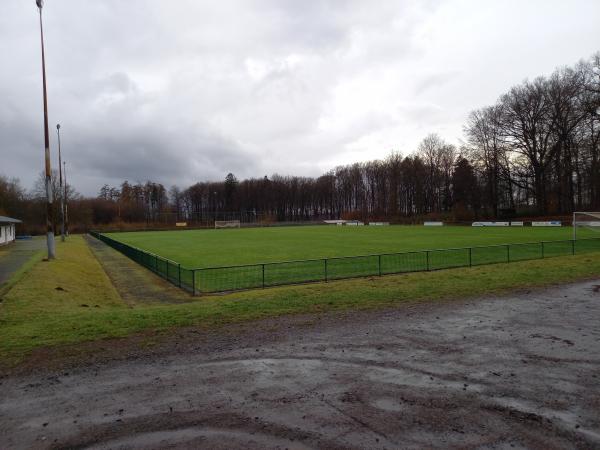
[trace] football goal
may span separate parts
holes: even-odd
[[[600,232],[600,212],[573,212],[573,239],[577,239],[577,228],[584,228],[595,231]]]
[[[240,220],[228,220],[226,221],[215,221],[215,229],[220,228],[240,228],[241,226]]]

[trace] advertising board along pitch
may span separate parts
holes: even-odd
[[[472,223],[472,226],[489,227],[510,226],[510,222],[506,222],[502,221],[499,222],[495,221],[478,221]]]
[[[562,225],[561,221],[532,221],[532,226],[536,227],[555,226],[559,227]]]

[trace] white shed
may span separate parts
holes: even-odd
[[[5,245],[10,243],[14,241],[16,236],[15,229],[16,224],[21,222],[20,220],[3,216],[0,216],[0,245]]]

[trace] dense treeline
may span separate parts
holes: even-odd
[[[241,219],[245,221],[294,221],[337,218],[380,219],[403,221],[426,216],[457,220],[542,215],[562,215],[577,210],[600,210],[600,53],[589,60],[556,70],[550,77],[539,77],[516,86],[500,97],[497,103],[472,112],[464,128],[465,142],[458,147],[446,142],[436,134],[427,135],[413,153],[406,156],[394,152],[385,159],[340,166],[317,178],[275,175],[238,181],[232,173],[220,182],[199,182],[184,189],[174,186],[168,192],[162,184],[151,182],[132,184],[126,181],[117,187],[103,186],[97,198],[85,199],[75,193],[69,194],[71,222],[85,229],[97,224],[124,223],[172,223],[179,221],[210,223],[215,219]],[[43,216],[43,188],[26,193],[17,181],[0,178],[0,213],[10,214],[38,224]]]
[[[40,173],[32,190],[28,192],[20,183],[18,179],[10,179],[0,174],[0,215],[5,215],[23,220],[23,224],[17,226],[17,233],[45,234],[46,201],[45,180],[45,173]],[[59,184],[59,176],[57,171],[52,171],[53,208],[52,220],[56,231],[60,231],[60,198],[65,198],[68,202],[67,212],[72,231],[80,232],[88,229],[93,226],[93,219],[92,214],[94,210],[95,199],[85,199],[69,185],[61,190]]]
[[[600,53],[589,62],[582,62],[575,66],[556,70],[549,78],[541,77],[514,87],[494,105],[472,112],[465,128],[468,144],[468,155],[480,174],[484,195],[484,203],[496,216],[499,209],[527,206],[533,206],[538,213],[567,213],[577,209],[599,209],[600,202]]]
[[[556,70],[550,77],[539,77],[516,86],[500,97],[497,103],[472,112],[465,126],[466,141],[458,148],[434,134],[427,136],[414,153],[404,157],[397,152],[382,161],[372,161],[339,167],[317,178],[276,175],[239,181],[230,173],[223,182],[199,182],[182,191],[175,187],[170,190],[167,203],[164,187],[149,183],[140,187],[136,202],[139,221],[149,217],[153,219],[160,213],[175,220],[204,220],[242,217],[251,220],[256,216],[281,221],[289,221],[344,217],[401,220],[415,216],[440,215],[459,220],[481,217],[498,218],[519,215],[560,215],[579,210],[600,209],[600,54],[590,60]],[[130,200],[126,195],[122,209]]]

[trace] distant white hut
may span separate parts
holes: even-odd
[[[4,216],[0,216],[0,245],[5,245],[10,243],[14,241],[16,236],[15,229],[16,224],[21,222],[20,220]]]

